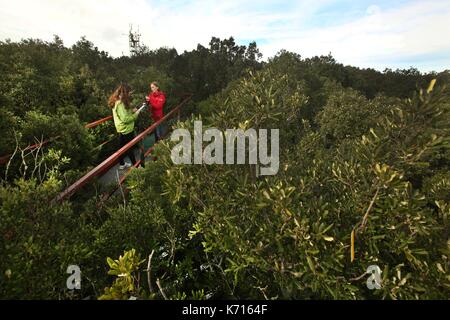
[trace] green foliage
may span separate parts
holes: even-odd
[[[52,177],[39,185],[35,180],[19,180],[13,185],[9,186],[1,185],[0,190],[0,236],[0,289],[2,293],[2,298],[13,299],[65,299],[73,297],[66,288],[65,280],[68,276],[66,269],[70,264],[82,265],[92,256],[92,250],[89,246],[90,238],[88,231],[76,217],[68,204],[60,205],[50,205],[51,201],[57,194],[61,183]],[[85,269],[86,275],[90,272]]]
[[[196,49],[190,52],[186,52],[174,59],[172,69],[172,73],[175,80],[181,86],[180,90],[183,92],[190,92],[194,94],[194,101],[202,101],[212,94],[217,93],[228,85],[228,83],[244,75],[245,70],[249,69],[256,70],[260,69],[261,65],[259,62],[262,56],[254,42],[246,46],[237,45],[233,37],[222,40],[213,36],[207,48],[199,44]]]
[[[413,299],[446,298],[448,289],[448,205],[440,194],[447,184],[446,176],[435,176],[439,183],[429,199],[419,188],[422,181],[434,170],[433,161],[437,155],[448,152],[448,89],[441,87],[427,93],[422,93],[409,100],[374,99],[369,101],[352,91],[331,95],[328,112],[344,112],[356,122],[364,121],[355,133],[350,130],[346,117],[338,118],[344,121],[330,122],[334,118],[322,112],[320,122],[325,125],[316,132],[304,122],[301,131],[280,119],[272,119],[297,138],[285,145],[281,161],[283,170],[276,176],[253,181],[245,166],[172,166],[170,159],[170,145],[159,148],[157,170],[152,170],[151,180],[147,170],[138,175],[145,183],[131,186],[132,198],[145,190],[158,190],[163,180],[162,196],[148,192],[152,201],[172,204],[166,209],[176,213],[185,210],[192,214],[188,220],[176,219],[192,226],[188,232],[191,244],[200,243],[204,254],[198,256],[198,265],[216,280],[205,287],[214,297],[304,299]],[[216,125],[234,125],[238,122],[251,125],[262,123],[281,110],[283,115],[290,114],[282,108],[292,106],[294,112],[299,110],[297,103],[285,103],[298,88],[289,86],[286,94],[277,95],[274,109],[260,109],[257,115],[247,110],[246,102],[256,95],[244,89],[258,87],[264,72],[229,90],[229,101],[222,104],[210,119]],[[359,277],[374,263],[383,269],[383,289],[371,292],[366,286],[366,277]],[[330,152],[320,137],[322,130],[339,133]],[[355,261],[350,260],[350,234],[356,232]],[[197,279],[209,279],[194,267]],[[178,280],[177,273],[168,274],[169,282]],[[192,130],[192,120],[181,125]],[[444,170],[442,162],[436,169]],[[179,292],[187,291],[181,286]],[[367,108],[354,113],[359,108]]]
[[[145,263],[145,259],[141,260],[139,256],[134,249],[129,251],[125,251],[123,256],[120,256],[118,260],[114,260],[108,257],[107,262],[110,268],[108,272],[109,275],[113,275],[117,277],[112,287],[105,288],[105,294],[99,297],[99,300],[127,300],[132,296],[137,297],[141,295],[141,290],[139,286],[139,277],[138,272],[141,264]]]
[[[5,110],[0,107],[0,132],[2,132],[2,138],[0,141],[0,153],[2,156],[10,154],[14,151],[14,147],[16,144],[16,130],[18,130],[18,117],[14,116],[12,112]]]
[[[34,111],[29,111],[25,116],[20,129],[22,142],[21,145],[26,145],[26,141],[36,143],[53,138],[57,138],[51,143],[52,148],[61,150],[64,156],[70,158],[72,167],[81,169],[91,164],[95,156],[93,152],[92,137],[79,121],[76,116],[70,115],[62,115],[50,116]]]
[[[119,256],[118,261],[107,257],[107,262],[110,268],[108,272],[109,275],[113,275],[117,277],[112,286],[105,288],[105,293],[97,299],[102,300],[119,300],[142,299],[154,299],[158,296],[154,293],[148,293],[141,286],[141,271],[142,266],[146,260],[141,260],[139,255],[134,248],[128,251],[125,251],[123,256]],[[166,295],[161,287],[158,278],[158,288],[165,299],[176,300],[205,300],[206,298],[204,290],[192,290],[189,297],[185,292],[177,292],[169,297]],[[151,270],[147,270],[147,278],[151,271]],[[149,290],[154,289],[151,286]]]
[[[135,249],[139,252],[149,253],[154,250],[152,265],[153,285],[156,289],[155,279],[159,278],[168,297],[187,292],[196,292],[212,284],[212,278],[207,274],[199,271],[204,258],[202,252],[198,250],[200,244],[195,241],[189,241],[188,235],[189,229],[193,222],[193,218],[190,210],[173,206],[169,199],[162,198],[161,193],[165,191],[164,171],[169,163],[157,161],[146,165],[146,169],[135,172],[127,181],[128,187],[131,191],[131,198],[125,207],[107,209],[111,217],[99,230],[96,243],[97,252],[104,256],[106,252],[109,256],[118,254],[117,251]],[[167,152],[166,148],[157,150],[158,157],[161,152]]]
[[[304,59],[299,55],[283,51],[265,63],[258,62],[261,57],[255,43],[240,47],[232,39],[212,38],[208,48],[199,45],[196,50],[179,54],[173,49],[143,50],[133,57],[111,58],[84,37],[69,49],[56,36],[53,42],[34,40],[0,42],[0,128],[5,135],[0,141],[0,156],[18,150],[8,167],[10,173],[0,186],[0,289],[3,298],[35,299],[66,299],[93,296],[103,299],[214,299],[229,298],[256,299],[447,299],[450,286],[449,270],[450,162],[448,72],[423,75],[415,69],[379,72],[354,68],[337,63],[331,55]],[[167,94],[169,108],[185,93],[195,93],[194,101],[187,110],[196,114],[173,126],[192,130],[194,120],[203,119],[206,127],[280,129],[280,172],[274,177],[257,177],[253,168],[245,165],[174,165],[170,157],[174,141],[161,141],[155,151],[157,162],[148,162],[144,170],[134,170],[127,180],[126,187],[100,209],[89,192],[73,198],[73,204],[51,202],[63,187],[116,149],[115,132],[111,123],[87,130],[86,123],[111,115],[105,101],[119,82],[129,82],[135,91],[133,105],[141,104],[150,82],[155,80]],[[69,264],[81,265],[83,277],[82,292],[75,293],[65,290],[66,269]],[[381,266],[383,282],[381,290],[370,291],[366,286],[366,270],[371,265]],[[105,257],[116,257],[123,253],[118,260],[107,259],[110,275],[117,276],[103,294],[96,290],[111,282],[104,267]],[[22,152],[27,146],[53,137],[51,145],[27,153]],[[150,114],[146,112],[139,118],[138,131],[150,125]],[[415,86],[427,86],[433,77],[438,81],[412,95]],[[139,254],[150,255],[147,270]]]
[[[332,140],[327,142],[334,145],[347,138],[354,139],[362,135],[375,125],[379,117],[389,111],[391,104],[395,103],[395,100],[390,101],[382,96],[369,100],[358,92],[352,89],[341,89],[336,90],[328,97],[326,105],[318,114],[315,121],[320,127],[319,131],[323,139]]]

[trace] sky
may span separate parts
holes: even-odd
[[[253,0],[240,1],[236,0],[178,0],[166,1],[144,0],[75,0],[0,0],[0,40],[18,41],[28,38],[37,38],[51,42],[55,34],[61,37],[66,46],[71,46],[83,36],[114,57],[129,54],[128,43],[128,31],[131,23],[142,35],[142,42],[151,49],[163,47],[176,48],[179,53],[195,49],[199,43],[207,47],[212,36],[223,39],[233,36],[238,44],[245,45],[255,40],[265,60],[275,55],[282,49],[298,53],[304,58],[331,53],[338,62],[363,68],[373,68],[379,70],[415,67],[423,72],[435,71],[439,72],[450,68],[450,0],[384,0],[378,1],[356,0],[299,0],[295,1]]]

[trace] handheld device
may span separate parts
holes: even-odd
[[[147,106],[146,103],[143,103],[141,107],[139,108],[137,112],[139,112],[139,113],[144,110],[145,107]]]

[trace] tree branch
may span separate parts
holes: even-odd
[[[156,283],[161,293],[165,300],[169,300],[163,290],[161,286],[160,281],[161,280],[157,279]]]
[[[153,249],[150,255],[149,254],[147,270],[148,282],[150,293],[153,294],[154,292],[153,285],[152,287],[151,280],[151,262],[154,252],[154,250]]]
[[[357,230],[362,232],[365,229],[367,222],[369,214],[375,202],[377,197],[380,190],[380,187],[378,187],[374,196],[372,199],[370,204],[364,216],[360,226]]]

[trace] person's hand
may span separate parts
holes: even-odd
[[[135,113],[139,110],[136,108],[134,108],[133,111]]]

